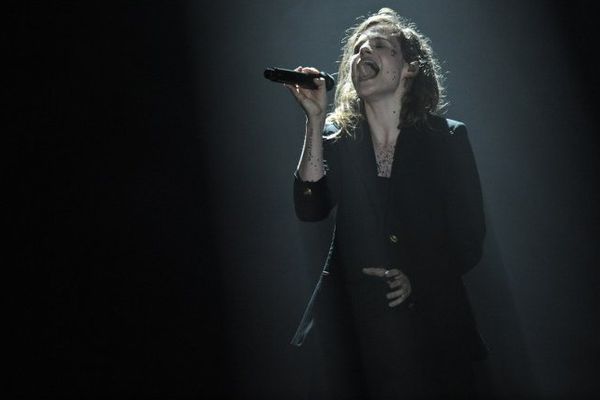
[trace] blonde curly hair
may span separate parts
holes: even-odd
[[[443,76],[438,62],[435,58],[428,38],[420,33],[415,24],[400,16],[393,10],[389,8],[383,8],[346,31],[346,35],[342,42],[342,52],[338,74],[338,83],[336,89],[334,103],[334,111],[327,116],[327,122],[339,128],[338,134],[346,134],[352,136],[352,132],[363,119],[362,103],[354,87],[351,76],[351,60],[357,40],[366,30],[374,26],[381,26],[385,32],[399,41],[404,60],[409,63],[416,61],[419,67],[417,75],[413,78],[409,90],[403,98],[399,124],[399,128],[419,124],[426,122],[428,114],[440,112],[446,104],[444,100]]]

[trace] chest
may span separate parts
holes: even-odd
[[[422,138],[409,138],[397,143],[395,151],[386,157],[393,158],[388,163],[389,177],[382,186],[382,178],[378,176],[379,169],[377,153],[372,148],[366,147],[346,151],[342,160],[342,180],[340,201],[338,205],[338,222],[357,235],[365,235],[377,232],[406,232],[406,236],[416,236],[429,239],[442,229],[444,221],[445,188],[444,183],[444,163],[435,144]],[[384,153],[380,160],[386,160]]]

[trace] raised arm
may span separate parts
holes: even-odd
[[[306,115],[306,127],[304,143],[295,175],[294,188],[294,201],[297,216],[303,221],[317,221],[325,218],[333,206],[331,193],[326,176],[324,156],[323,133],[324,129],[327,101],[325,82],[322,78],[315,79],[318,90],[304,89],[296,86],[286,85],[287,87],[303,109]],[[296,71],[307,73],[319,73],[318,69],[298,67]]]
[[[314,79],[315,84],[319,87],[317,90],[305,89],[297,86],[285,85],[287,87],[303,109],[306,115],[306,128],[304,144],[297,170],[300,180],[308,182],[315,182],[321,179],[324,175],[322,134],[325,122],[327,102],[325,83],[323,78]],[[298,67],[295,71],[306,73],[319,73],[318,69],[306,67]]]

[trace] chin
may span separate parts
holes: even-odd
[[[372,86],[367,87],[366,88],[364,84],[360,86],[355,86],[355,89],[359,98],[363,100],[367,99],[372,96],[377,94],[377,92],[376,88]]]

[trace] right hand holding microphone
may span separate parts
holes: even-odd
[[[319,88],[315,90],[302,88],[297,85],[284,84],[296,99],[303,109],[309,121],[316,121],[320,119],[324,119],[327,107],[326,84],[324,78],[315,78],[314,82]],[[303,67],[299,66],[295,71],[305,73],[312,73],[319,74],[320,71],[311,67]]]

